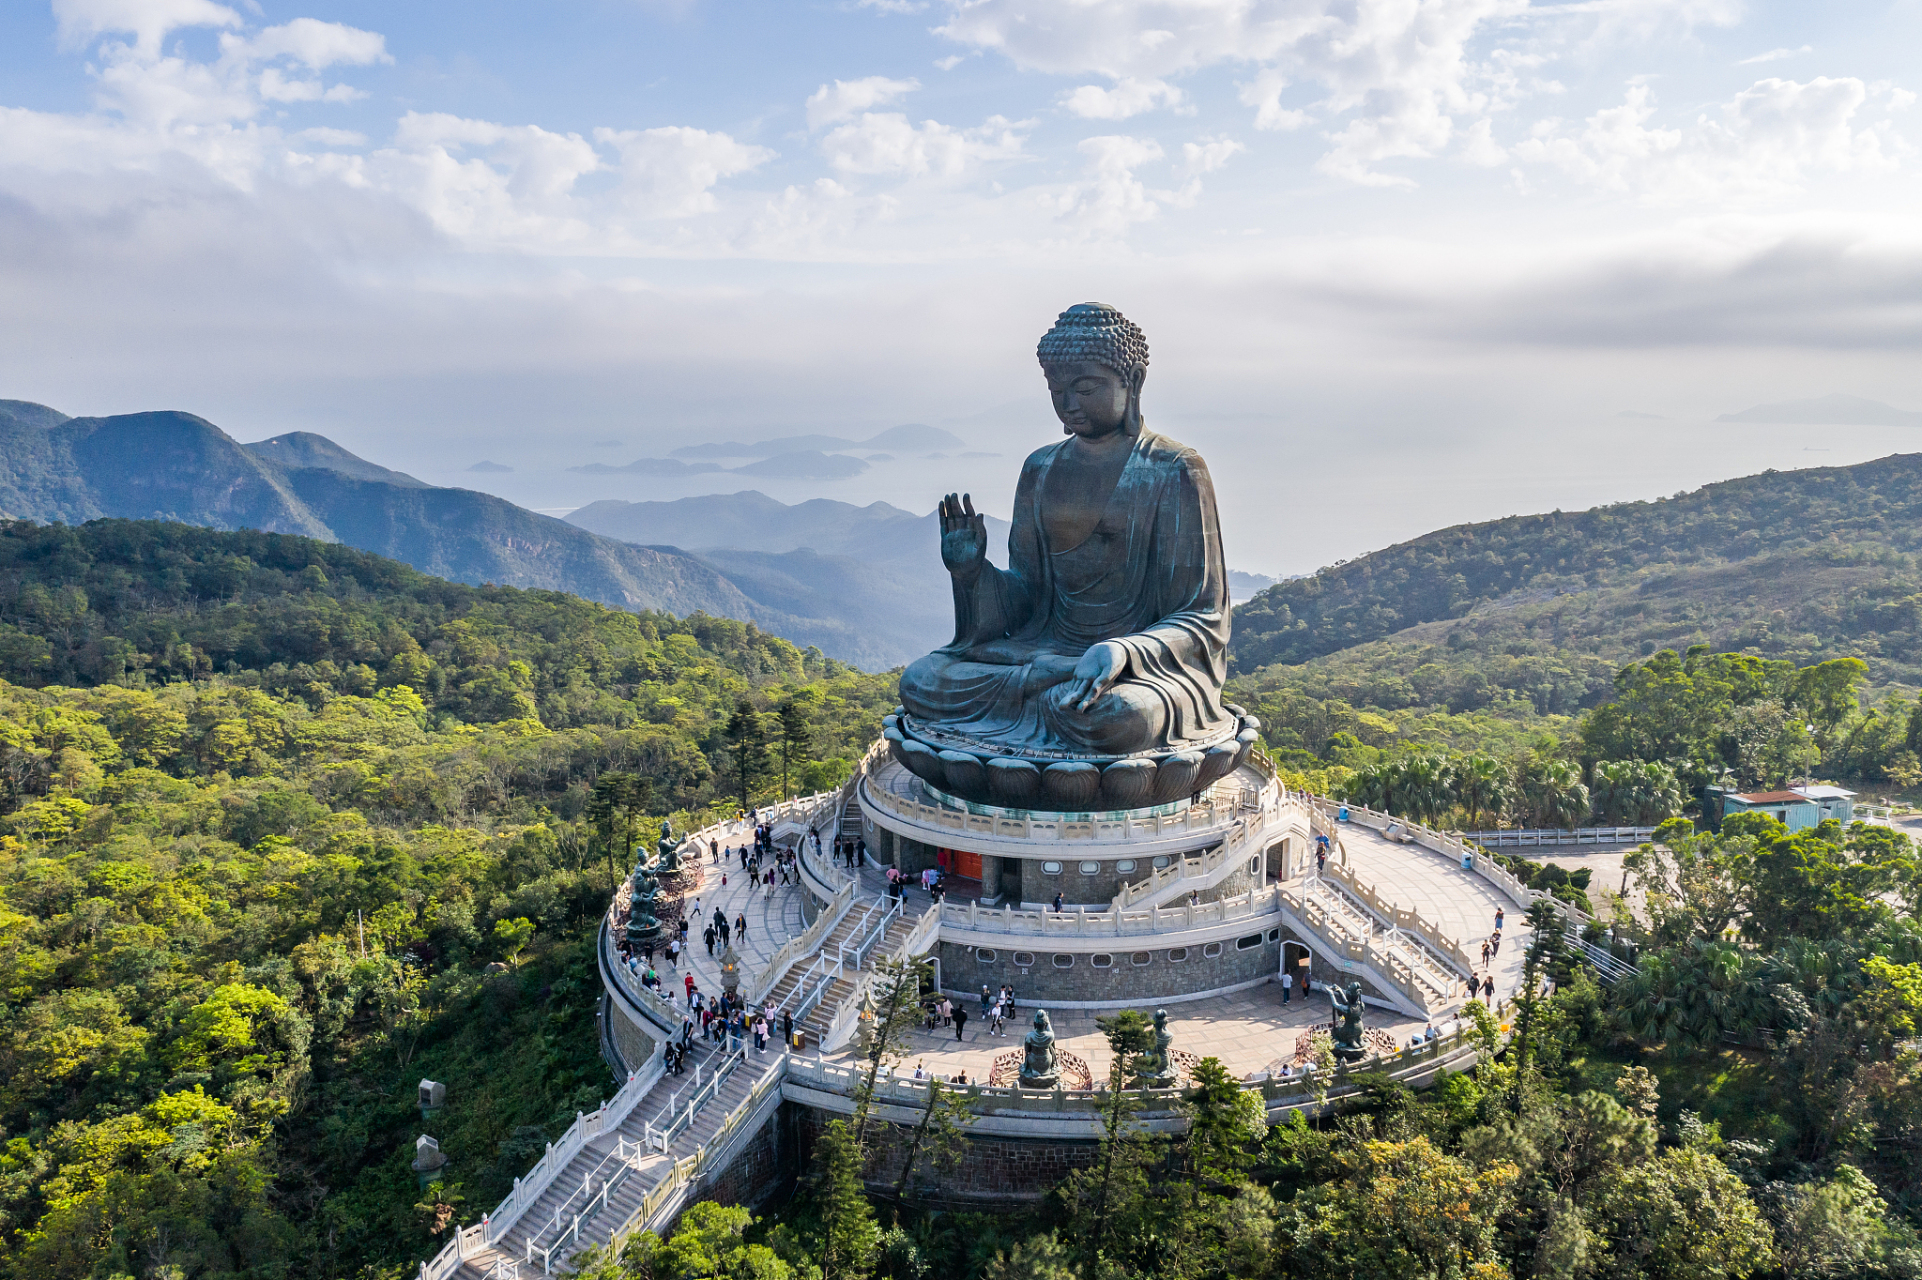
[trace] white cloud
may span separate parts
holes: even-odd
[[[392,62],[380,34],[340,24],[300,17],[282,25],[268,28],[251,37],[223,35],[220,42],[224,59],[251,62],[290,58],[317,72],[336,65],[366,65]]]
[[[727,134],[683,127],[666,127],[635,131],[595,130],[595,141],[618,149],[624,189],[631,206],[649,215],[683,218],[714,210],[718,205],[711,191],[722,180],[748,171],[774,158],[775,153],[767,148],[741,143]]]
[[[111,33],[133,34],[137,56],[149,59],[159,56],[161,43],[169,32],[182,28],[243,26],[243,20],[235,10],[208,0],[53,0],[52,8],[61,45],[70,48],[85,47],[98,37]]]
[[[1087,178],[1051,202],[1061,221],[1080,237],[1110,237],[1123,235],[1132,225],[1158,217],[1162,203],[1134,171],[1138,168],[1164,159],[1164,151],[1156,141],[1124,135],[1105,135],[1082,139],[1077,148],[1085,159]]]
[[[1382,161],[1430,157],[1449,149],[1458,132],[1497,109],[1513,84],[1507,67],[1470,57],[1469,42],[1497,25],[1528,13],[1527,0],[1125,0],[1092,7],[1081,0],[949,0],[949,22],[936,30],[954,41],[1003,53],[1020,66],[1060,74],[1099,73],[1114,79],[1118,90],[1078,89],[1067,100],[1098,108],[1115,104],[1101,118],[1125,118],[1129,98],[1110,99],[1124,84],[1154,84],[1169,76],[1220,64],[1253,65],[1257,74],[1242,90],[1242,102],[1255,108],[1257,129],[1298,129],[1311,118],[1307,110],[1281,106],[1280,93],[1292,82],[1311,82],[1322,92],[1313,112],[1331,125],[1331,149],[1319,164],[1322,171],[1365,184],[1402,183],[1408,179],[1381,174]]]
[[[951,178],[964,174],[982,162],[1017,158],[1022,152],[1027,124],[994,116],[976,129],[956,129],[931,120],[915,125],[900,113],[864,113],[857,119],[834,128],[821,141],[822,152],[837,171],[849,174],[896,174],[915,177],[929,175]]]
[[[1111,88],[1086,84],[1062,95],[1061,103],[1071,114],[1088,119],[1122,120],[1162,107],[1178,107],[1183,101],[1182,90],[1159,80],[1140,80],[1124,76]]]
[[[1893,169],[1903,148],[1885,119],[1861,124],[1856,118],[1871,98],[1870,86],[1855,78],[1817,78],[1807,83],[1771,78],[1758,81],[1713,112],[1702,113],[1692,123],[1663,127],[1653,124],[1657,108],[1647,83],[1631,82],[1622,104],[1590,115],[1578,133],[1564,131],[1558,121],[1543,122],[1513,153],[1522,160],[1551,165],[1584,184],[1661,201],[1751,198],[1802,189],[1811,173]],[[1902,100],[1891,92],[1891,104]]]
[[[1211,139],[1183,144],[1183,159],[1180,170],[1184,176],[1196,177],[1219,170],[1226,165],[1231,157],[1245,150],[1243,143],[1230,139]]]
[[[578,179],[603,167],[593,146],[577,134],[560,134],[529,125],[510,126],[443,113],[408,112],[398,123],[392,146],[374,152],[368,166],[382,187],[403,197],[445,234],[477,243],[500,244],[535,239],[574,243],[588,238],[590,228],[574,195]]]
[[[950,71],[966,60],[962,55],[951,55],[935,61],[933,65],[938,69],[944,71]]]
[[[1762,64],[1794,57],[1813,52],[1813,46],[1804,45],[1797,48],[1778,48],[1738,61],[1735,65],[1742,66]]]
[[[919,80],[872,76],[852,81],[835,80],[831,85],[823,85],[806,100],[808,129],[816,130],[894,101],[920,88]]]
[[[1243,105],[1257,107],[1254,124],[1257,129],[1265,131],[1288,131],[1300,128],[1309,121],[1308,114],[1302,110],[1281,107],[1280,96],[1289,84],[1288,78],[1278,70],[1267,68],[1261,71],[1253,81],[1240,87],[1239,99]]]

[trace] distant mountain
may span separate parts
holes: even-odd
[[[1260,592],[1275,584],[1278,580],[1270,575],[1250,573],[1230,569],[1227,575],[1231,599],[1238,603],[1247,601]]]
[[[512,472],[513,468],[507,465],[494,462],[490,460],[483,460],[475,463],[466,468],[467,472],[476,473],[503,474]]]
[[[1716,421],[1800,425],[1858,425],[1901,426],[1922,425],[1922,412],[1904,411],[1880,402],[1840,393],[1817,398],[1757,406],[1735,413],[1720,415]]]
[[[831,452],[858,448],[893,449],[904,453],[962,448],[967,442],[947,430],[921,424],[903,424],[886,430],[871,438],[859,441],[828,435],[811,435],[777,438],[754,443],[714,442],[681,447],[672,451],[677,458],[763,458],[784,454],[808,452]]]
[[[968,444],[963,438],[943,429],[922,424],[903,424],[886,430],[860,443],[865,447],[907,453],[960,449]]]
[[[801,436],[776,438],[755,443],[728,442],[714,442],[678,448],[672,451],[673,456],[687,458],[754,458],[799,451],[831,451],[854,447],[857,442],[837,436],[812,434]]]
[[[427,488],[425,483],[409,475],[383,467],[360,458],[325,437],[309,432],[292,432],[242,446],[249,451],[289,469],[316,468],[333,471],[359,479],[381,481],[406,487]]]
[[[266,453],[323,460],[322,466],[291,466],[236,441],[207,420],[181,412],[152,412],[100,418],[69,418],[43,406],[0,403],[0,511],[14,518],[75,524],[102,517],[172,520],[219,529],[249,528],[323,538],[408,562],[424,571],[463,581],[562,590],[619,607],[713,614],[758,621],[761,611],[715,568],[689,555],[629,545],[535,513],[488,494],[355,476],[386,472],[320,437],[278,446]]]
[[[1571,713],[1607,691],[1614,669],[1641,654],[1699,643],[1807,662],[1852,655],[1871,659],[1879,682],[1922,683],[1922,454],[1900,454],[1848,467],[1773,472],[1721,482],[1671,498],[1509,518],[1442,529],[1269,588],[1235,610],[1230,668],[1241,674],[1292,667],[1354,702],[1391,707],[1445,699],[1457,711],[1498,703],[1514,691],[1544,712]]]
[[[728,495],[702,495],[671,501],[639,502],[603,500],[566,515],[568,522],[597,533],[645,545],[675,545],[705,553],[720,548],[779,553],[802,549],[876,562],[897,560],[939,566],[939,520],[933,512],[919,516],[880,501],[863,506],[820,498],[789,506],[761,492],[750,490]],[[1005,520],[988,516],[990,556],[1002,562],[1009,528]]]
[[[781,454],[731,469],[735,474],[780,477],[792,479],[849,479],[868,470],[869,464],[861,459],[842,454],[828,454],[814,449]]]
[[[0,400],[0,420],[10,421],[26,427],[52,428],[69,420],[68,416],[46,406],[31,402],[14,400]]]
[[[676,478],[725,470],[719,464],[708,462],[687,463],[677,458],[641,458],[623,465],[596,463],[567,467],[570,472],[599,475],[614,474],[628,474],[643,475],[655,478]]]

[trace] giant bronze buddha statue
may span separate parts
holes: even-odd
[[[952,643],[908,665],[899,684],[902,707],[884,725],[894,754],[929,785],[955,798],[1015,807],[1062,810],[1123,809],[1183,800],[1240,764],[1255,740],[1257,724],[1221,702],[1230,606],[1213,486],[1205,464],[1196,451],[1146,429],[1139,405],[1149,356],[1142,331],[1112,307],[1087,302],[1064,311],[1037,350],[1066,439],[1030,454],[1017,481],[1006,571],[988,563],[985,521],[967,495],[950,495],[940,504],[943,560],[952,578],[957,627]]]

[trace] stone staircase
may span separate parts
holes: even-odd
[[[772,1044],[764,1055],[748,1050],[747,1060],[715,1050],[695,1053],[684,1075],[664,1077],[635,1104],[619,1127],[586,1145],[494,1246],[464,1260],[455,1274],[465,1280],[493,1280],[497,1277],[523,1278],[563,1272],[567,1258],[586,1248],[601,1245],[632,1220],[648,1195],[672,1173],[674,1164],[714,1138],[781,1051]],[[700,1104],[661,1151],[651,1138],[684,1115],[684,1103],[700,1091]],[[721,1066],[729,1066],[718,1087],[704,1090],[705,1078]],[[703,1079],[698,1085],[694,1062],[700,1062]]]
[[[1416,935],[1397,931],[1345,888],[1337,879],[1310,874],[1298,882],[1304,895],[1313,898],[1341,930],[1356,939],[1368,941],[1401,961],[1433,1010],[1447,1007],[1459,996],[1460,980],[1447,960],[1434,954]]]
[[[857,993],[863,974],[872,972],[875,959],[898,952],[920,917],[911,907],[890,918],[878,942],[871,944],[860,970],[852,969],[853,950],[874,928],[878,911],[887,910],[884,899],[875,913],[869,913],[870,903],[857,902],[823,941],[819,953],[828,963],[816,966],[814,957],[799,958],[769,991],[777,1010],[790,1009],[813,992],[824,979],[828,985],[795,1025],[806,1034],[805,1048],[811,1050],[823,1046],[842,1005]],[[828,975],[827,968],[845,954],[850,966]]]
[[[857,795],[851,791],[841,812],[836,834],[838,840],[850,845],[864,837],[862,815]]]

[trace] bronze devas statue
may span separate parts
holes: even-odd
[[[1019,1086],[1026,1088],[1054,1088],[1060,1081],[1060,1069],[1057,1050],[1049,1016],[1045,1010],[1037,1010],[1033,1018],[1032,1029],[1023,1039],[1024,1059],[1019,1072]]]
[[[901,708],[883,726],[895,756],[933,787],[959,799],[1039,809],[1124,809],[1181,801],[1239,766],[1257,738],[1258,723],[1222,701],[1230,602],[1213,486],[1206,465],[1193,449],[1148,430],[1140,408],[1149,355],[1142,331],[1111,306],[1084,302],[1064,312],[1036,349],[1066,438],[1030,454],[1017,482],[1006,570],[988,562],[986,524],[968,495],[949,495],[940,505],[943,562],[951,575],[957,625],[953,642],[907,666],[900,681]]]

